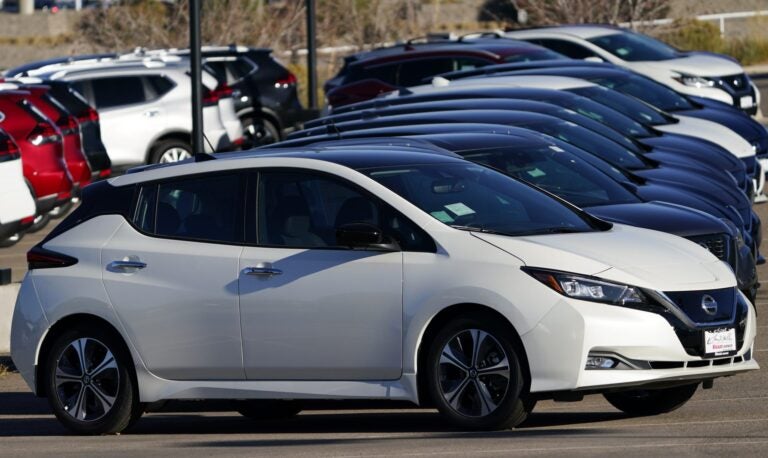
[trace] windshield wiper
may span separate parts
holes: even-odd
[[[589,232],[584,230],[570,227],[554,227],[550,228],[547,228],[518,233],[513,235],[522,236],[538,235],[553,234],[559,234],[574,233]]]
[[[499,231],[478,227],[473,226],[455,225],[448,225],[455,229],[466,231],[485,233],[489,234],[509,236],[514,235],[510,233]]]

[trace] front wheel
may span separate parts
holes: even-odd
[[[92,327],[81,327],[64,332],[55,339],[45,360],[43,376],[47,397],[57,419],[67,428],[76,433],[86,435],[111,434],[119,433],[137,421],[142,413],[137,386],[130,357],[113,335]]]
[[[429,348],[426,366],[429,392],[435,405],[445,418],[462,429],[477,430],[487,430],[511,428],[523,422],[534,405],[521,397],[524,381],[516,348],[509,336],[509,330],[490,319],[462,318],[450,322],[436,336]]]
[[[604,393],[605,399],[616,408],[627,414],[634,416],[645,416],[656,415],[673,411],[681,407],[691,399],[698,387],[698,383],[686,385],[671,388],[648,390],[636,390],[608,393]]]

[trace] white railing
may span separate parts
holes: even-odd
[[[703,21],[718,21],[721,36],[724,36],[725,32],[725,21],[731,19],[741,19],[762,16],[768,16],[768,10],[758,10],[756,11],[752,11],[725,13],[709,14],[696,16],[695,19]],[[675,20],[670,18],[661,19],[620,23],[619,26],[624,27],[666,25],[671,23]]]

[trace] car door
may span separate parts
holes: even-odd
[[[166,129],[166,123],[163,106],[159,98],[154,94],[152,86],[140,75],[122,75],[117,76],[90,78],[86,93],[90,94],[91,104],[96,106],[99,113],[102,139],[113,165],[127,165],[144,163],[150,142]]]
[[[120,320],[149,370],[159,377],[178,380],[232,380],[244,378],[238,297],[238,261],[242,251],[243,223],[243,180],[240,174],[232,172],[218,175],[195,176],[144,185],[139,190],[131,223],[122,225],[102,250],[103,279],[107,292]]]
[[[403,254],[399,251],[354,250],[335,246],[335,228],[346,223],[363,222],[378,225],[383,217],[381,203],[351,183],[330,175],[292,169],[261,170],[248,193],[251,203],[245,213],[249,216],[248,236],[255,246],[245,247],[240,263],[240,299],[245,371],[247,379],[300,380],[391,380],[400,378],[402,368],[402,292]]]

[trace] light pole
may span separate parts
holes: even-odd
[[[201,73],[201,49],[200,26],[200,0],[189,0],[189,38],[191,75],[192,95],[192,153],[196,155],[204,152],[203,135],[202,100]]]
[[[317,59],[316,53],[315,0],[306,0],[306,19],[307,41],[307,56],[308,78],[308,93],[309,109],[317,109]]]

